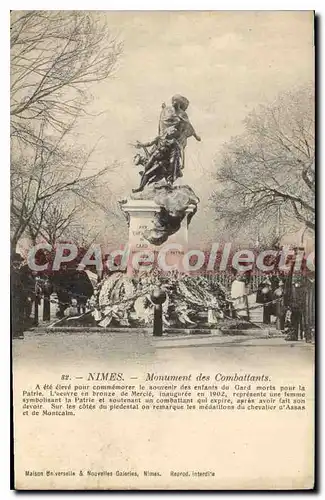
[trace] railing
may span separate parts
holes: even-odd
[[[227,290],[231,290],[231,285],[234,280],[234,275],[228,272],[221,272],[217,274],[213,274],[208,272],[202,274],[211,281],[219,284]],[[261,283],[265,278],[265,274],[254,274],[250,276],[249,283],[248,288],[249,286],[249,293],[255,293]]]

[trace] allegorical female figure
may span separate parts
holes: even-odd
[[[172,99],[172,104],[170,107],[163,104],[159,122],[158,136],[148,143],[137,143],[136,147],[141,148],[154,147],[151,151],[147,153],[147,158],[137,156],[137,164],[141,163],[144,167],[139,188],[133,190],[133,192],[141,192],[148,183],[156,182],[164,178],[168,183],[173,184],[177,178],[183,176],[182,171],[184,167],[184,151],[187,144],[187,138],[194,136],[199,142],[201,139],[196,133],[190,121],[186,112],[189,102],[186,98],[180,95],[175,95]]]

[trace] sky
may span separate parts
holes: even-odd
[[[313,80],[313,17],[310,11],[286,11],[142,12],[105,12],[100,14],[110,27],[124,42],[124,52],[114,77],[92,87],[93,100],[88,109],[94,116],[80,120],[78,131],[78,142],[91,146],[101,137],[91,163],[91,168],[100,170],[104,163],[116,160],[120,162],[121,167],[110,175],[110,186],[117,198],[127,197],[131,189],[139,184],[138,169],[133,165],[132,160],[135,150],[129,145],[137,140],[147,141],[156,136],[161,104],[169,101],[173,94],[180,93],[189,99],[188,115],[197,132],[202,138],[202,142],[197,142],[192,137],[188,142],[184,175],[182,183],[190,185],[201,200],[198,212],[191,222],[189,233],[190,243],[218,241],[220,236],[216,232],[216,215],[208,201],[216,182],[212,179],[216,168],[214,160],[220,151],[222,144],[243,131],[243,120],[250,111],[259,105],[274,100],[278,93]],[[122,223],[113,234],[107,234],[106,241],[115,243],[127,238],[127,226]]]

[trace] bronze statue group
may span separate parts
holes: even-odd
[[[141,177],[140,186],[132,190],[135,193],[142,191],[146,185],[158,182],[164,179],[168,184],[172,185],[176,180],[183,175],[182,170],[184,169],[185,157],[184,153],[187,143],[187,138],[194,137],[197,141],[201,140],[191,123],[186,112],[189,102],[186,97],[179,95],[172,96],[172,106],[167,106],[163,103],[159,122],[158,135],[151,141],[145,143],[137,142],[136,147],[143,150],[144,154],[137,154],[134,158],[135,165],[141,165],[145,168],[140,173]]]

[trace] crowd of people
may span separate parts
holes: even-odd
[[[11,329],[13,338],[23,338],[24,331],[31,327],[38,324],[37,307],[40,303],[41,297],[49,299],[54,291],[56,295],[57,318],[63,318],[71,308],[76,314],[85,313],[88,300],[93,296],[94,287],[85,270],[80,270],[75,266],[63,265],[60,270],[54,273],[38,273],[31,271],[21,255],[15,252],[11,257]],[[310,276],[279,276],[271,275],[263,278],[258,285],[256,292],[256,303],[254,307],[261,307],[263,312],[263,324],[268,325],[274,321],[277,330],[283,333],[285,339],[292,341],[304,340],[310,343],[314,338],[315,316],[315,287],[314,278]],[[250,277],[243,273],[239,273],[233,280],[230,293],[233,313],[234,317],[250,319],[250,310],[251,304],[247,304],[250,291]]]
[[[254,308],[261,307],[263,316],[263,324],[269,325],[274,321],[277,330],[284,334],[286,340],[291,341],[305,340],[306,342],[310,342],[314,339],[315,317],[315,284],[313,276],[301,276],[293,275],[281,276],[271,275],[263,278],[258,285],[256,292],[256,305],[253,305]],[[248,303],[250,278],[247,274],[243,273],[237,275],[232,284],[231,293],[234,316],[249,319],[251,307]]]
[[[54,291],[56,295],[56,306],[57,310],[56,314],[57,318],[63,318],[67,310],[74,307],[77,313],[85,313],[87,302],[93,294],[93,285],[85,270],[78,270],[76,266],[72,266],[62,265],[60,271],[54,272],[33,272],[19,253],[15,252],[11,257],[11,329],[13,338],[23,338],[23,332],[32,326],[37,326],[38,322],[38,314],[35,314],[43,296],[45,306],[45,298],[50,304],[50,297]],[[34,315],[31,314],[34,308]]]
[[[314,293],[314,284],[313,280],[305,276],[297,276],[293,275],[286,278],[276,278],[263,280],[258,289],[256,299],[257,303],[263,304],[263,323],[270,324],[272,315],[276,317],[276,328],[281,331],[286,335],[286,340],[291,341],[305,340],[307,342],[312,342],[314,335],[314,303],[310,304],[310,295]]]

